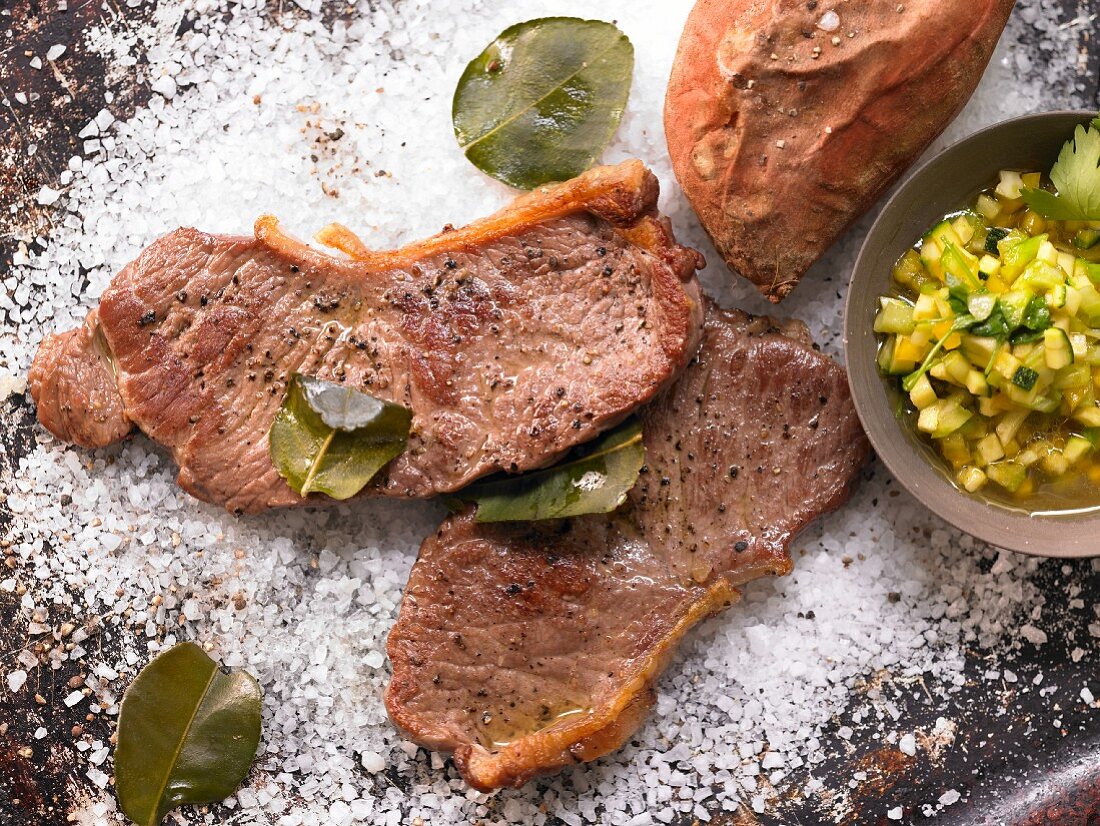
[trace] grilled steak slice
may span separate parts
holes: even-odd
[[[814,518],[841,505],[869,449],[853,407],[843,369],[813,349],[802,325],[777,328],[771,321],[710,308],[700,353],[673,387],[643,414],[647,469],[619,513],[554,522],[505,525],[476,524],[473,508],[451,517],[423,544],[388,644],[394,674],[385,699],[393,720],[416,740],[433,749],[452,751],[464,779],[479,790],[521,784],[537,774],[595,758],[620,746],[640,724],[653,699],[652,686],[683,634],[698,621],[725,608],[738,597],[737,586],[766,574],[786,574],[792,566],[787,550],[792,537]]]
[[[639,161],[591,170],[570,182],[537,190],[487,219],[392,252],[369,252],[349,231],[334,225],[320,237],[350,257],[325,255],[280,233],[273,218],[260,218],[254,238],[214,236],[183,228],[154,243],[116,277],[83,328],[46,340],[29,374],[40,422],[61,438],[86,446],[106,445],[128,433],[132,423],[174,452],[181,486],[199,498],[248,513],[304,501],[278,475],[269,456],[268,431],[294,371],[347,384],[413,410],[409,447],[368,488],[374,493],[416,498],[452,491],[491,471],[517,472],[549,464],[565,451],[615,424],[672,382],[697,344],[702,312],[694,271],[703,264],[698,253],[678,245],[656,211],[658,181]]]

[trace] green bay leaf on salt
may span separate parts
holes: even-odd
[[[452,111],[456,139],[470,161],[482,171],[513,187],[529,190],[546,183],[571,179],[593,165],[617,129],[629,94],[633,68],[633,45],[613,23],[568,17],[550,17],[526,21],[509,27],[467,66],[456,87]]]

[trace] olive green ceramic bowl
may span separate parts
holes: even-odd
[[[876,364],[877,340],[872,328],[879,296],[890,291],[892,267],[898,258],[945,213],[965,207],[980,190],[990,185],[1003,167],[1048,172],[1077,123],[1087,123],[1096,113],[1061,111],[1024,116],[989,127],[951,146],[910,175],[888,202],[864,242],[850,282],[845,317],[845,344],[848,375],[858,413],[876,452],[898,481],[928,508],[953,525],[993,545],[1035,555],[1067,558],[1100,555],[1100,507],[1052,515],[1032,515],[1022,508],[1009,507],[957,489],[945,464],[909,423],[894,415],[899,394],[879,375]]]

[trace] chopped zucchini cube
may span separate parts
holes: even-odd
[[[968,373],[965,382],[967,389],[974,395],[978,397],[984,397],[989,395],[990,391],[989,385],[981,371],[971,369]]]
[[[1044,262],[1050,265],[1058,265],[1058,251],[1049,240],[1043,240],[1039,247],[1038,251],[1036,255],[1036,260]]]
[[[880,309],[874,321],[874,331],[880,333],[905,334],[912,333],[915,326],[913,316],[913,305],[901,299],[889,297],[880,297]]]
[[[1034,388],[1039,375],[1036,371],[1028,367],[1022,365],[1017,368],[1012,377],[1012,382],[1015,386],[1027,391],[1029,391]]]
[[[938,399],[927,375],[921,375],[909,393],[911,402],[919,411],[937,403]]]
[[[991,433],[979,441],[976,446],[976,453],[980,464],[984,466],[1000,460],[1004,458],[1005,454],[1004,450],[999,438],[995,433]]]
[[[1100,240],[1100,230],[1094,229],[1080,229],[1075,235],[1073,239],[1073,243],[1076,248],[1085,250],[1092,249]]]
[[[989,418],[993,418],[1000,414],[1002,411],[994,398],[990,397],[983,397],[978,400],[979,413],[983,416]]]
[[[995,429],[996,434],[1003,446],[1014,438],[1017,432],[1031,411],[1025,410],[1013,409],[1004,414]]]
[[[939,405],[937,404],[922,409],[919,414],[917,428],[923,432],[929,433],[933,433],[938,429],[939,413]]]
[[[994,369],[1006,379],[1010,381],[1014,378],[1017,370],[1022,366],[1020,361],[1011,353],[1006,350],[1003,350],[998,353],[994,362]]]
[[[916,321],[936,319],[940,317],[939,307],[933,295],[922,293],[916,300],[913,311],[913,317]]]
[[[978,196],[976,204],[976,209],[985,219],[992,222],[997,217],[1000,212],[1000,205],[996,199],[984,193]],[[990,229],[990,233],[996,231],[1001,232],[1003,237],[1004,230],[995,227]],[[994,247],[994,252],[997,238],[993,241]],[[987,239],[987,248],[989,243]]]
[[[956,383],[964,386],[971,371],[971,365],[962,353],[955,350],[946,354],[943,359],[943,366],[948,376]]]
[[[1081,436],[1074,434],[1067,439],[1066,444],[1063,450],[1063,455],[1070,464],[1074,464],[1088,453],[1093,450],[1094,446],[1092,442]]]
[[[977,321],[985,321],[992,313],[996,305],[997,297],[990,293],[985,291],[971,293],[967,298],[967,308],[970,314],[974,316]]]
[[[999,174],[999,181],[995,191],[997,195],[999,195],[1006,199],[1012,200],[1020,198],[1022,193],[1023,183],[1022,177],[1020,173],[1008,170],[1002,170]]]
[[[958,473],[956,478],[960,486],[965,490],[972,493],[981,489],[986,483],[988,478],[982,470],[973,466],[968,466],[961,469]]]
[[[996,274],[1001,269],[1001,263],[999,259],[990,254],[985,254],[979,260],[979,272],[988,277]]]
[[[1045,347],[1045,363],[1050,369],[1058,370],[1074,362],[1074,355],[1070,339],[1064,330],[1057,327],[1050,327],[1044,331],[1043,340]]]
[[[963,407],[955,399],[948,399],[940,403],[937,419],[937,426],[933,433],[934,438],[941,439],[953,433],[963,426],[973,415],[971,411]]]
[[[943,455],[955,468],[959,468],[972,462],[971,452],[966,439],[960,430],[940,440],[940,450]]]
[[[1072,413],[1073,418],[1080,422],[1088,427],[1100,427],[1100,409],[1094,402],[1090,405],[1080,407]]]
[[[1016,492],[1022,485],[1026,479],[1027,471],[1023,465],[1013,461],[1001,461],[988,466],[985,470],[987,477],[992,481],[1010,492]]]
[[[1069,468],[1070,463],[1063,453],[1055,449],[1050,451],[1040,460],[1040,464],[1044,472],[1053,477],[1058,477],[1064,475]]]
[[[996,338],[963,334],[961,344],[961,350],[976,368],[983,370],[989,363],[998,346]]]

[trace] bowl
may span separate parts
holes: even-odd
[[[877,454],[899,483],[924,505],[952,525],[992,545],[1034,555],[1067,558],[1100,555],[1100,506],[1056,514],[1033,514],[959,490],[948,476],[942,460],[908,422],[897,419],[891,392],[876,366],[877,339],[872,327],[880,296],[890,291],[892,267],[898,258],[944,214],[964,207],[979,191],[993,183],[1000,169],[1009,168],[1048,172],[1075,126],[1095,118],[1095,112],[1056,111],[1015,118],[984,129],[951,146],[910,174],[888,201],[864,241],[850,281],[844,321],[844,342],[848,375],[857,412]]]

